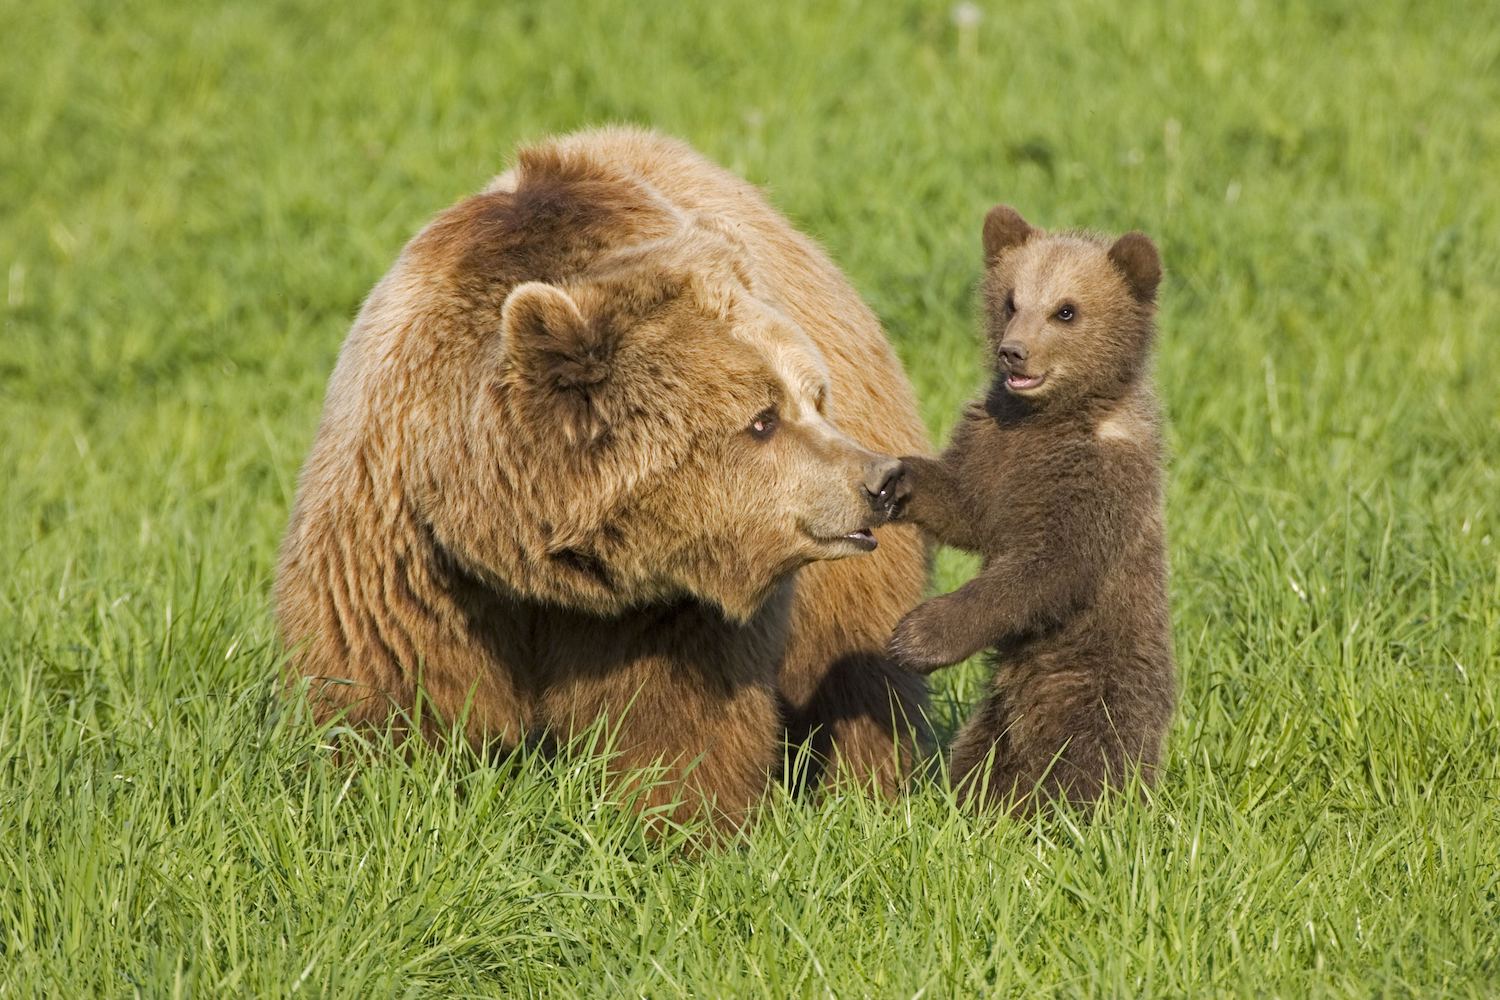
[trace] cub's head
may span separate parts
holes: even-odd
[[[900,467],[893,457],[872,453],[844,434],[837,424],[837,399],[822,357],[806,334],[770,301],[762,299],[733,235],[692,220],[677,235],[620,251],[573,278],[516,285],[504,300],[498,336],[482,369],[469,430],[487,475],[468,489],[490,504],[488,521],[446,532],[486,573],[535,598],[611,614],[641,604],[691,596],[715,603],[733,618],[748,619],[787,572],[811,561],[857,555],[875,549],[882,497]]]
[[[1134,231],[1111,241],[1080,233],[1048,234],[1029,225],[1013,208],[1001,205],[987,213],[983,233],[986,270],[984,289],[990,343],[1006,389],[1014,396],[1049,405],[1094,398],[1116,398],[1125,392],[1143,369],[1151,347],[1156,291],[1162,273],[1157,249],[1146,235]]]

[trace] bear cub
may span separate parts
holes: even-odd
[[[897,519],[914,522],[941,542],[982,555],[980,573],[955,592],[928,600],[903,617],[891,640],[891,651],[911,668],[925,673],[992,649],[994,672],[987,698],[962,728],[953,745],[950,772],[963,800],[1029,814],[1045,799],[1088,804],[1138,766],[1150,782],[1176,702],[1163,523],[1161,416],[1150,373],[1156,291],[1162,273],[1157,250],[1149,238],[1135,231],[1112,241],[1076,232],[1048,234],[1031,226],[1010,206],[996,206],[983,228],[985,312],[996,375],[984,398],[968,407],[947,449],[937,458],[909,457],[892,503]]]

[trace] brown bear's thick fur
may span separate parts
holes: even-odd
[[[919,524],[942,542],[982,554],[982,570],[958,591],[925,602],[900,622],[890,648],[906,663],[925,672],[993,647],[995,668],[990,695],[956,737],[949,769],[962,797],[1031,811],[1041,797],[1090,802],[1137,766],[1150,781],[1175,703],[1163,527],[1161,420],[1149,369],[1160,261],[1150,240],[1136,232],[1112,242],[1084,234],[1045,235],[1002,205],[985,220],[988,333],[998,372],[986,397],[968,409],[947,450],[937,459],[907,458],[905,481],[894,497],[903,518]]]
[[[623,767],[661,763],[682,782],[658,789],[648,804],[683,795],[682,816],[707,811],[726,826],[742,823],[770,780],[784,734],[811,740],[824,770],[896,789],[925,745],[925,683],[892,665],[882,652],[893,625],[921,597],[927,554],[915,528],[882,528],[877,552],[869,529],[883,521],[872,503],[897,465],[890,454],[917,449],[925,438],[910,388],[875,318],[828,259],[746,184],[675,141],[634,129],[606,129],[552,140],[520,151],[515,168],[427,225],[370,295],[343,346],[282,550],[275,595],[280,631],[319,711],[363,725],[408,727],[420,704],[426,736],[461,718],[475,746],[555,745],[602,718],[612,729]]]

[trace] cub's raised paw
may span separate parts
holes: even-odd
[[[904,519],[912,493],[912,474],[910,470],[910,458],[902,458],[902,473],[891,480],[881,495],[884,514],[889,522],[898,522]]]

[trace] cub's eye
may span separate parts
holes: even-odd
[[[751,422],[747,429],[751,436],[758,440],[763,441],[768,439],[774,434],[779,422],[779,417],[774,408],[768,408],[757,415]]]
[[[1014,314],[1015,310],[1015,305],[1013,292],[1008,292],[1005,300],[1004,307],[1006,314],[1009,315]]]
[[[1055,316],[1060,322],[1069,323],[1075,318],[1076,314],[1075,307],[1070,304],[1065,304],[1055,312]]]

